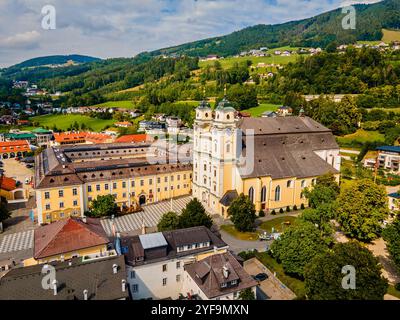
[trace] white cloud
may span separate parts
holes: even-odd
[[[30,49],[39,47],[39,42],[40,34],[38,31],[34,30],[35,31],[31,31],[23,33],[19,33],[8,37],[2,38],[0,38],[0,47],[6,48],[9,49]]]
[[[338,7],[344,2],[340,0],[144,0],[124,0],[114,1],[92,0],[52,0],[51,4],[56,8],[57,30],[41,30],[41,9],[49,0],[0,0],[0,47],[0,65],[8,65],[29,58],[42,55],[80,53],[102,57],[130,56],[146,50],[151,50],[229,33],[247,26],[259,24],[273,24],[306,18]],[[375,1],[361,0],[356,2],[377,2]]]

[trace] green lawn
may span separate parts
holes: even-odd
[[[382,41],[386,43],[389,43],[395,41],[399,41],[400,39],[400,31],[396,30],[394,30],[382,29],[383,35]]]
[[[122,100],[124,101],[110,101],[99,104],[92,106],[93,107],[104,107],[113,108],[111,107],[130,109],[134,109],[135,107],[132,101],[126,100]]]
[[[379,110],[387,113],[392,112],[396,113],[400,113],[400,107],[396,107],[398,108],[375,108],[367,109],[368,111],[375,110]]]
[[[272,232],[272,228],[274,228],[275,232],[283,232],[288,226],[283,224],[288,221],[292,224],[290,225],[295,225],[296,223],[297,218],[293,216],[281,216],[274,219],[267,221],[263,222],[260,226],[260,228],[268,232]]]
[[[296,294],[297,299],[305,299],[305,287],[304,282],[296,278],[294,278],[286,274],[285,273],[281,264],[280,264],[266,252],[256,253],[256,257],[269,269],[273,272],[275,272],[278,279]]]
[[[248,60],[252,61],[252,66],[257,66],[258,63],[275,64],[279,64],[283,65],[287,64],[291,62],[295,62],[299,55],[297,54],[293,54],[289,57],[283,56],[277,56],[272,53],[272,56],[266,57],[251,57],[253,56],[237,57],[238,58],[232,57],[218,60],[220,63],[223,69],[228,69],[232,67],[235,63],[239,63],[239,64]],[[215,61],[202,61],[198,63],[201,69],[209,65],[213,66]],[[282,50],[281,51],[288,49],[294,50],[295,48],[285,47],[283,48],[277,48],[268,51]]]
[[[247,112],[250,113],[252,117],[259,117],[263,113],[266,111],[276,111],[280,105],[275,104],[263,103],[258,106],[253,108],[243,110],[243,112]]]
[[[113,119],[109,120],[104,120],[81,115],[72,114],[68,115],[48,115],[32,117],[31,120],[39,123],[39,127],[45,127],[52,128],[55,124],[59,130],[67,130],[71,124],[72,124],[76,121],[80,126],[81,123],[85,123],[86,127],[98,132],[104,129],[104,127],[108,125],[112,125],[112,124],[117,121]]]
[[[240,240],[253,241],[257,240],[259,239],[258,234],[257,232],[241,232],[237,231],[235,227],[232,225],[222,225],[221,228],[223,230],[232,236]]]
[[[361,143],[378,141],[380,142],[384,142],[384,135],[380,133],[377,131],[367,131],[362,129],[358,129],[355,133],[347,135],[343,137],[337,137],[338,142],[340,146],[343,146],[350,145],[353,143]]]

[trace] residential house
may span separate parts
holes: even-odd
[[[41,226],[34,230],[34,242],[33,257],[24,261],[24,266],[47,263],[54,261],[60,261],[69,260],[76,257],[89,257],[96,258],[115,255],[115,252],[108,250],[107,246],[110,242],[98,219],[86,218],[81,219],[75,218],[66,218],[48,225]]]
[[[133,299],[168,299],[166,298],[178,299],[181,294],[185,295],[188,290],[184,290],[183,284],[185,277],[185,266],[205,258],[210,255],[227,252],[228,246],[217,236],[204,226],[168,231],[121,238],[121,249],[124,253],[126,258],[128,281]]]
[[[235,259],[231,253],[226,252],[224,253],[211,255],[194,263],[186,265],[184,267],[183,285],[182,290],[189,298],[195,296],[203,300],[239,300],[240,292],[247,289],[251,289],[256,297],[256,288],[258,284],[244,269],[242,265]]]
[[[387,170],[390,172],[398,174],[400,171],[400,146],[381,146],[375,149],[378,151],[378,167],[381,169]]]
[[[69,261],[51,263],[11,269],[0,280],[0,300],[124,300],[129,298],[129,293],[126,284],[126,271],[123,256],[113,256],[113,257],[85,259],[83,258],[75,258]],[[56,275],[55,279],[47,287],[43,287],[44,273],[51,271],[53,268]]]
[[[124,122],[117,122],[113,124],[117,127],[127,128],[132,126],[132,123],[127,121],[122,121]]]
[[[5,159],[25,156],[27,152],[30,152],[31,150],[30,146],[27,140],[16,140],[14,141],[6,141],[0,142],[0,159]]]

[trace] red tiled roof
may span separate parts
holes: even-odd
[[[2,176],[0,178],[0,189],[8,191],[12,191],[12,190],[16,189],[16,180],[13,179],[8,177]]]
[[[110,135],[97,133],[87,133],[85,140],[90,142],[97,143],[103,143],[112,142],[112,138]]]
[[[54,137],[56,142],[65,142],[76,141],[85,140],[87,133],[85,132],[76,132],[78,133],[73,132],[70,132],[66,133],[54,133]]]
[[[0,153],[19,152],[31,151],[30,150],[29,143],[25,140],[14,140],[16,141],[12,141],[0,142]]]
[[[67,218],[39,228],[34,231],[34,259],[40,259],[69,252],[71,252],[86,248],[107,244],[109,241],[104,231],[97,219],[87,218],[87,222],[85,223],[80,220],[72,218]]]
[[[115,140],[115,142],[120,143],[129,143],[134,142],[136,143],[149,141],[149,136],[146,134],[134,134],[130,135],[125,135],[120,137]]]

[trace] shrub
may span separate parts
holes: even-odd
[[[293,211],[297,211],[298,209],[296,205],[293,206]]]
[[[400,282],[399,282],[394,285],[396,286],[394,286],[397,291],[400,291]]]
[[[261,209],[259,212],[259,217],[265,217],[265,212]]]
[[[290,212],[291,211],[290,206],[287,206],[286,208],[286,212]]]
[[[300,210],[304,210],[305,208],[304,204],[302,203],[300,208],[302,209]]]
[[[280,208],[279,213],[282,213],[280,214],[284,213],[284,210],[282,208]]]
[[[274,210],[272,210],[271,213],[271,215],[276,215],[276,211]]]

